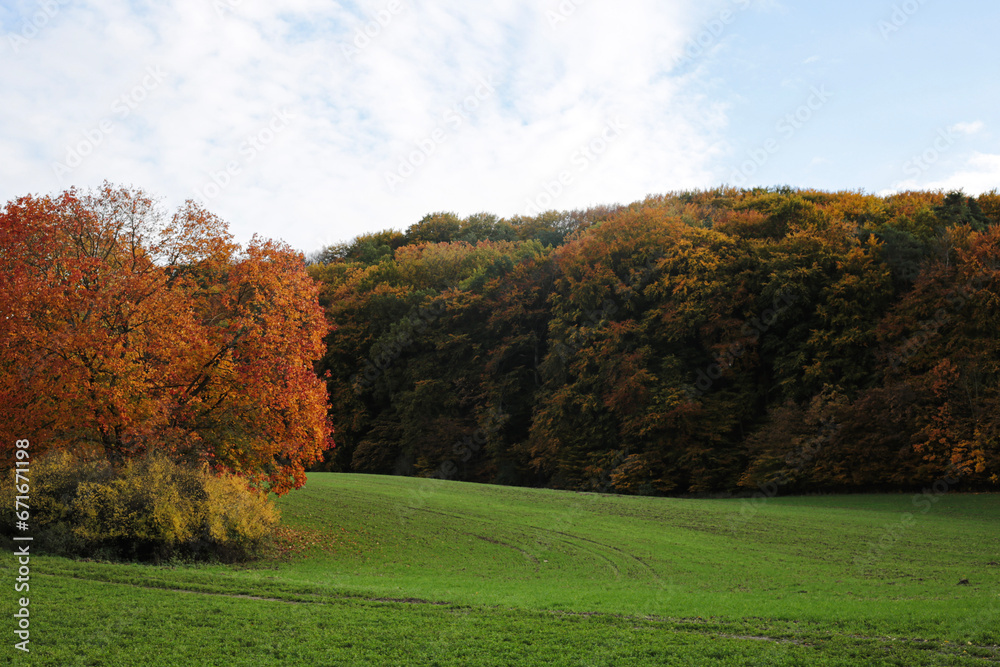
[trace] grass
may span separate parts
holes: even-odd
[[[313,474],[306,487],[281,499],[284,526],[280,543],[266,560],[249,566],[195,565],[153,566],[83,562],[33,555],[31,563],[32,652],[28,660],[9,644],[2,653],[7,664],[58,665],[532,665],[978,665],[1000,663],[1000,494],[914,497],[910,495],[789,497],[760,502],[621,497],[378,476]],[[4,595],[3,618],[11,619],[16,595]],[[13,557],[6,556],[8,577],[13,580]]]

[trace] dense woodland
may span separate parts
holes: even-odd
[[[15,439],[32,439],[34,456],[51,449],[101,457],[117,469],[152,452],[247,480],[255,488],[280,493],[303,485],[307,469],[426,476],[479,482],[638,494],[683,494],[900,489],[941,482],[950,488],[997,488],[1000,453],[1000,194],[912,192],[888,196],[782,189],[720,189],[655,196],[636,204],[508,219],[433,213],[404,231],[370,233],[306,258],[283,245],[257,238],[243,249],[232,241],[223,221],[191,202],[167,216],[145,192],[106,185],[98,191],[16,199],[0,211],[0,334],[0,432],[9,464]]]
[[[433,214],[404,230],[366,234],[311,256],[308,273],[321,284],[320,298],[332,327],[318,372],[326,378],[337,445],[318,469],[437,477],[470,481],[639,494],[681,494],[909,488],[944,481],[952,488],[996,488],[1000,464],[1000,197],[996,191],[973,198],[960,193],[910,192],[888,196],[800,189],[721,189],[656,196],[635,204],[521,218]]]

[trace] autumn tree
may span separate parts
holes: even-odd
[[[70,190],[57,197],[26,196],[8,203],[0,214],[0,323],[4,344],[0,356],[0,401],[6,406],[0,424],[5,448],[17,438],[31,438],[37,449],[98,450],[117,466],[155,448],[179,460],[206,463],[215,470],[233,472],[278,494],[305,483],[304,469],[331,446],[324,386],[314,373],[313,362],[321,356],[326,325],[313,281],[306,275],[301,255],[280,244],[256,238],[242,251],[232,240],[223,221],[190,201],[169,217],[141,190],[106,185],[94,192]]]

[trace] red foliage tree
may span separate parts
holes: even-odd
[[[117,464],[157,447],[175,457],[243,475],[251,483],[280,494],[305,483],[304,469],[331,446],[325,388],[312,369],[322,354],[327,325],[317,300],[318,288],[306,274],[302,257],[286,246],[255,238],[243,252],[231,239],[224,222],[190,201],[169,219],[143,191],[105,185],[96,192],[67,191],[58,197],[25,197],[9,202],[0,214],[0,378],[0,434],[8,456],[14,439],[31,438],[38,452],[53,448],[98,450]]]

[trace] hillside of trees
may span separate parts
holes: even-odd
[[[509,219],[481,213],[464,219],[445,213],[429,215],[404,231],[374,232],[314,254],[307,272],[321,284],[320,301],[332,326],[317,372],[326,379],[337,442],[316,469],[425,476],[480,482],[644,494],[903,489],[938,483],[954,488],[996,488],[1000,459],[1000,194],[912,192],[888,196],[781,189],[720,189],[655,196],[631,205]]]
[[[14,199],[0,213],[0,402],[5,461],[12,462],[14,440],[31,439],[35,456],[50,450],[100,457],[117,470],[156,451],[179,463],[240,477],[257,490],[280,494],[303,485],[307,469],[414,476],[633,494],[715,494],[907,489],[935,484],[949,488],[996,489],[1000,477],[1000,193],[910,192],[885,196],[788,189],[721,189],[654,196],[630,205],[502,219],[492,215],[431,214],[407,229],[366,234],[305,258],[286,246],[257,238],[243,248],[234,243],[223,221],[190,201],[169,216],[144,191],[107,185],[96,191]]]

